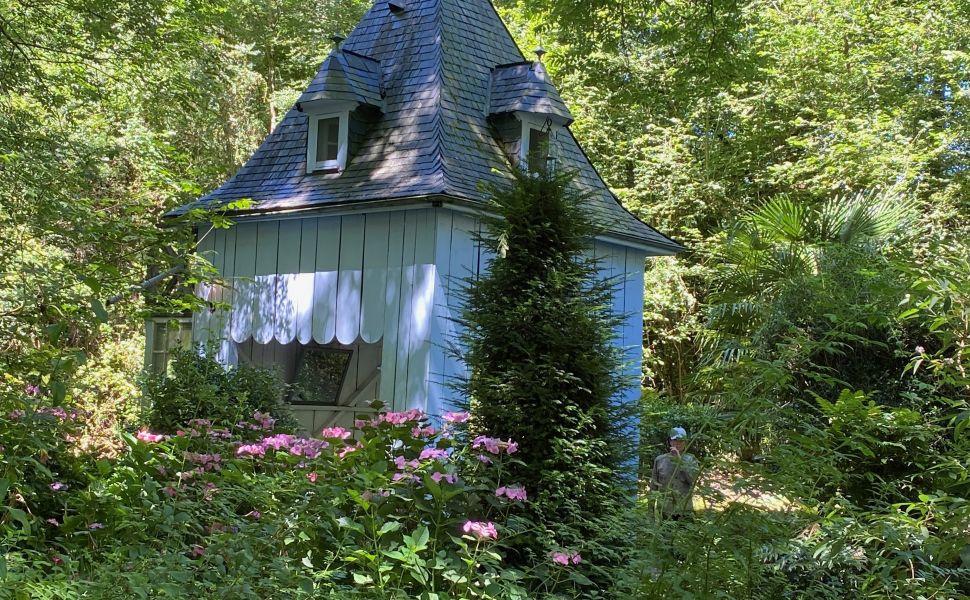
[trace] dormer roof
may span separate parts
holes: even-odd
[[[405,3],[378,0],[339,48],[328,58],[300,100],[353,98],[366,105],[377,103],[382,89],[381,114],[360,128],[360,138],[343,171],[335,173],[306,173],[308,114],[294,106],[250,158],[227,182],[193,203],[168,213],[173,217],[195,207],[216,207],[241,198],[256,202],[250,213],[367,206],[376,203],[404,203],[427,199],[475,205],[488,199],[484,186],[510,183],[512,164],[488,117],[495,106],[515,106],[510,90],[539,91],[540,95],[520,102],[565,116],[569,114],[544,72],[524,75],[527,63],[489,0],[409,0]],[[649,247],[659,254],[674,254],[683,248],[627,212],[606,186],[567,127],[552,140],[558,168],[576,170],[577,184],[589,193],[590,214],[614,238]],[[492,94],[495,72],[503,83]]]
[[[569,125],[573,120],[572,116],[549,77],[542,62],[522,62],[495,67],[492,73],[488,111],[490,115],[520,112],[536,114],[555,119],[562,125]]]
[[[307,88],[298,99],[298,105],[302,108],[313,103],[336,102],[348,102],[369,105],[383,110],[383,87],[381,66],[379,61],[338,47],[331,53]]]

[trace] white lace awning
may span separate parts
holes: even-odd
[[[358,339],[371,344],[383,338],[388,328],[410,330],[410,323],[427,322],[434,299],[435,269],[433,257],[417,250],[423,245],[415,236],[431,224],[416,223],[427,216],[416,212],[412,215],[378,214],[249,223],[210,233],[211,238],[200,243],[201,254],[210,260],[222,276],[222,283],[201,285],[197,293],[210,304],[210,310],[195,313],[196,340],[230,340],[241,343],[250,338],[263,345],[274,339],[283,345],[293,341],[349,344]]]

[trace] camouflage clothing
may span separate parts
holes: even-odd
[[[679,456],[672,453],[668,453],[658,456],[654,461],[650,483],[650,489],[656,493],[656,503],[663,515],[668,516],[689,514],[693,512],[692,497],[692,491],[698,471],[698,462],[694,456],[684,453]]]

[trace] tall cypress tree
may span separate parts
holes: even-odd
[[[462,320],[464,357],[471,373],[463,388],[474,416],[473,432],[519,442],[521,465],[513,465],[502,480],[526,485],[531,500],[526,507],[535,523],[544,523],[550,530],[533,538],[534,550],[541,550],[541,543],[585,544],[595,533],[623,495],[616,486],[615,473],[620,458],[609,438],[614,427],[610,402],[622,385],[620,352],[610,343],[618,316],[611,313],[611,281],[600,280],[590,251],[597,229],[588,215],[588,207],[569,174],[517,173],[513,186],[492,192],[491,207],[494,214],[479,242],[494,253],[486,274],[468,281]]]

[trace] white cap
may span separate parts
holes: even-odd
[[[687,439],[687,434],[686,430],[682,427],[673,427],[669,433],[669,439],[672,440]]]

